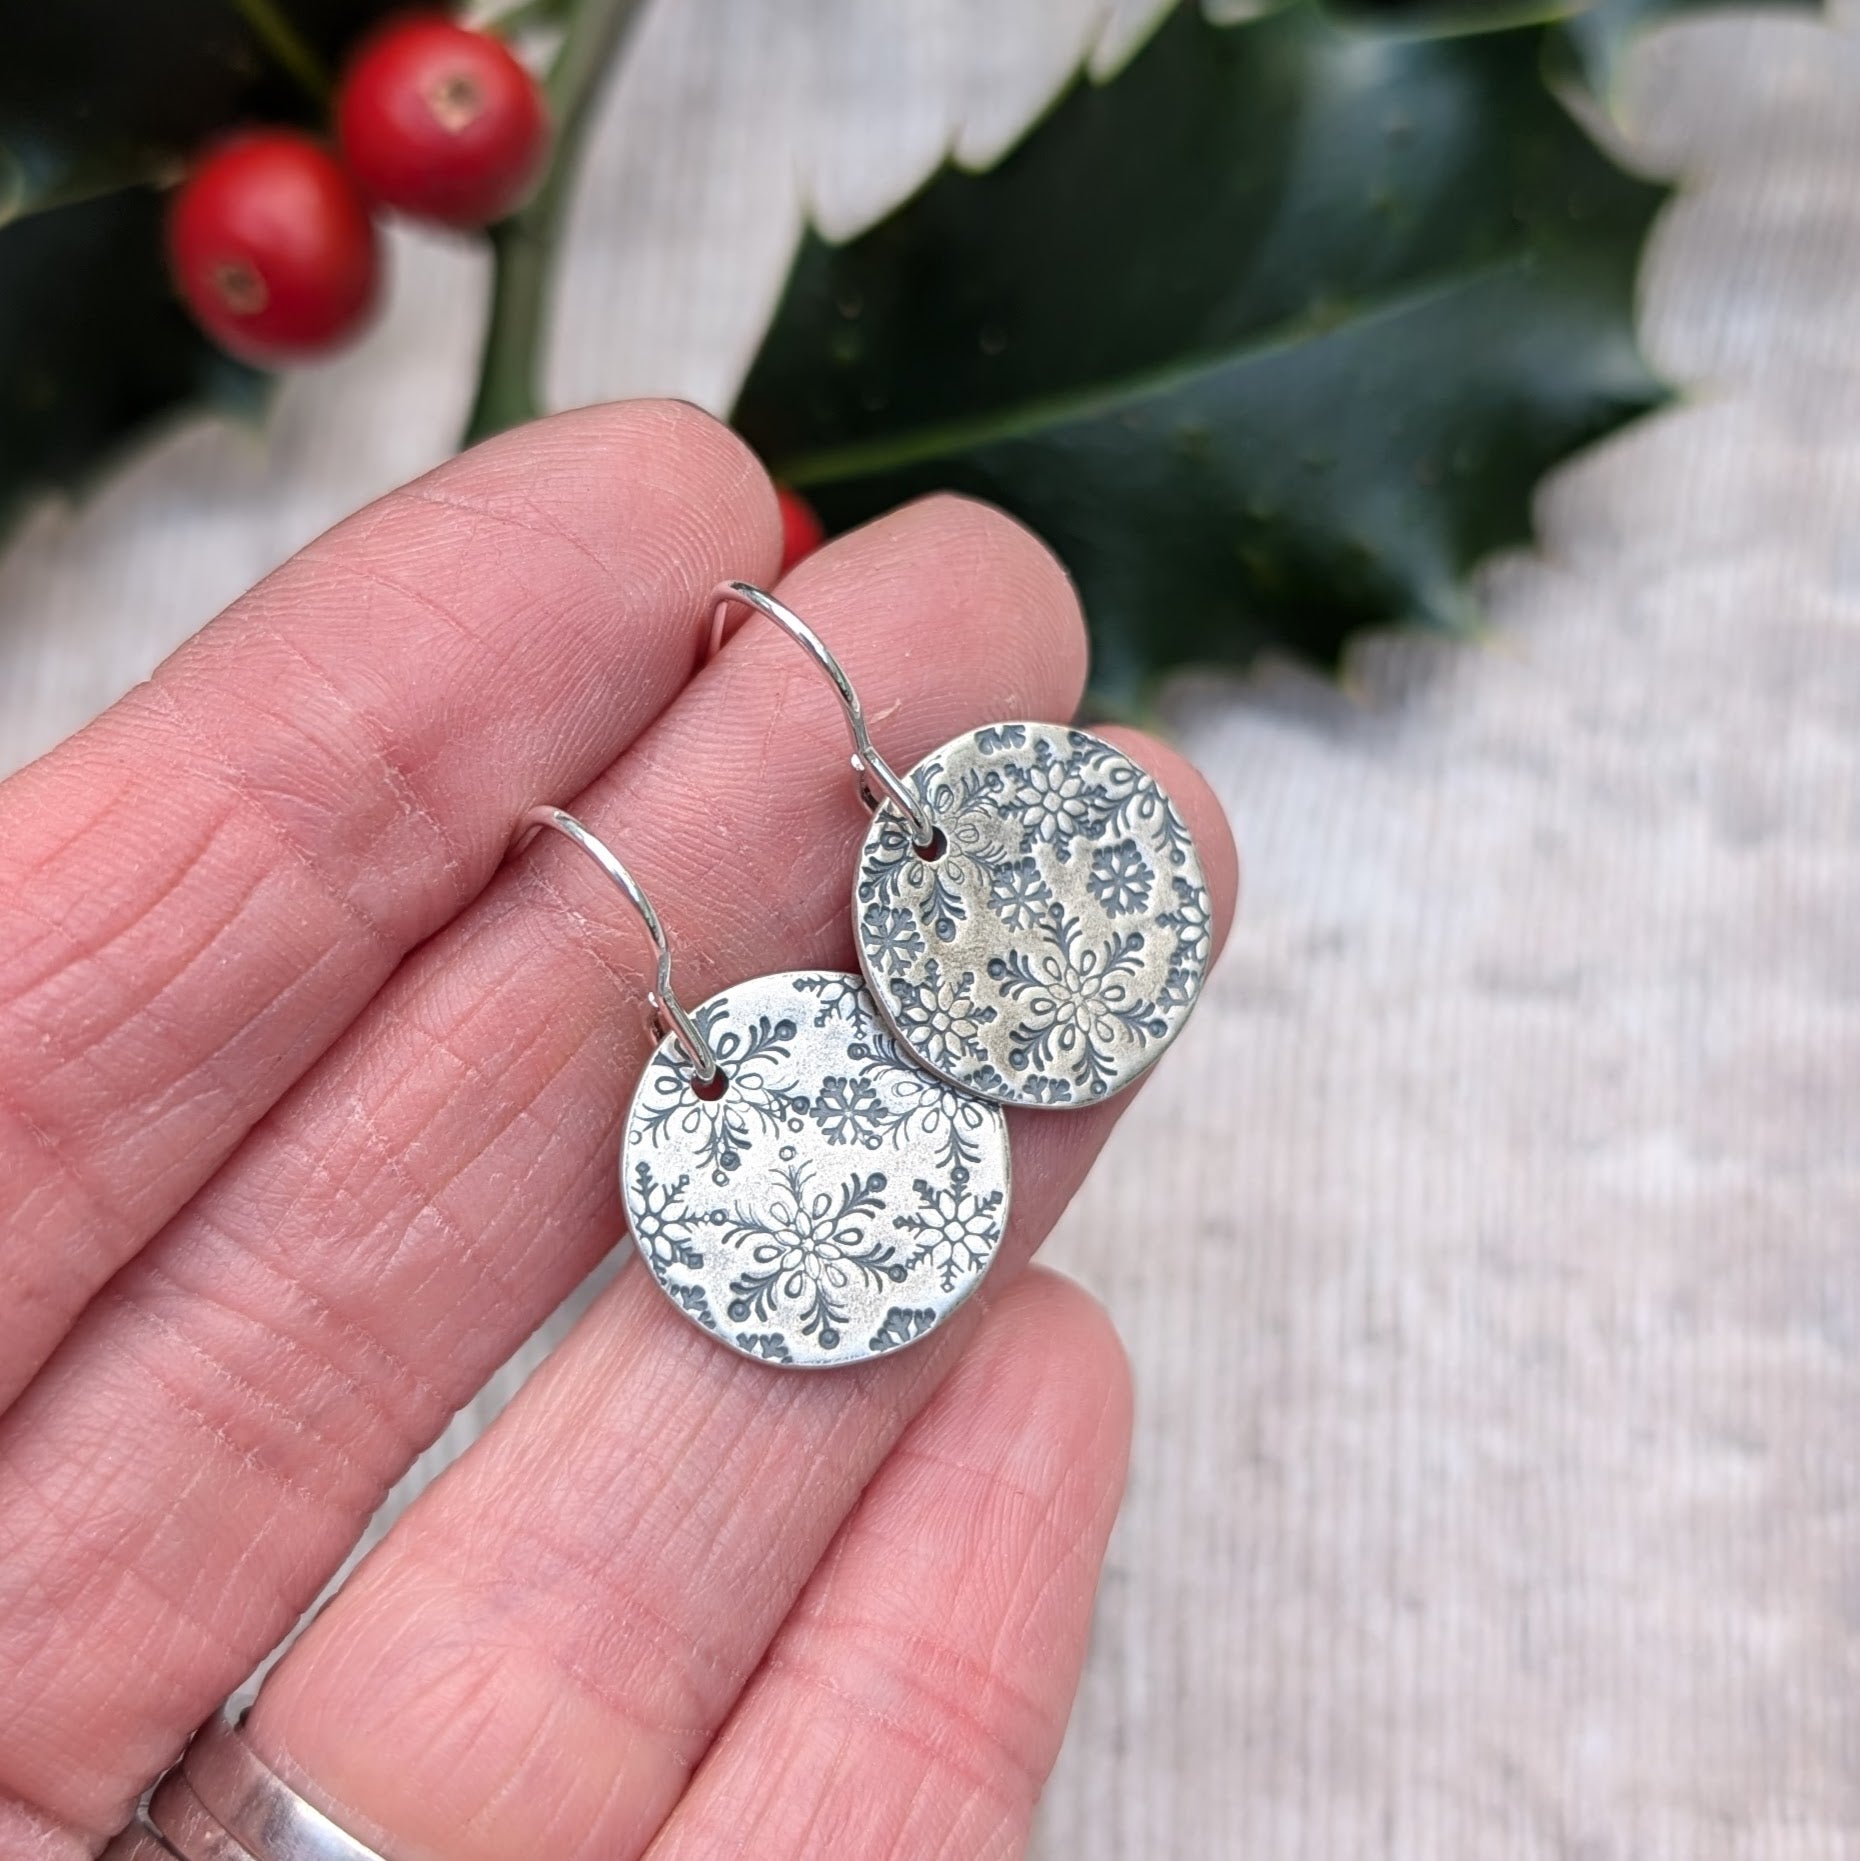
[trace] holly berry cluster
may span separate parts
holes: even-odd
[[[357,332],[376,303],[381,267],[374,211],[384,208],[453,228],[480,228],[520,207],[540,181],[550,153],[551,127],[546,101],[537,80],[500,39],[436,13],[394,18],[361,42],[339,78],[334,107],[334,147],[299,130],[263,126],[234,133],[204,151],[172,199],[168,223],[169,256],[178,289],[200,325],[223,348],[250,361],[273,365],[323,354]]]
[[[385,208],[449,228],[481,228],[521,207],[541,179],[550,157],[551,125],[542,86],[501,40],[437,13],[392,19],[360,42],[336,86],[333,147],[302,131],[279,127],[246,128],[204,150],[171,201],[167,228],[170,264],[180,293],[206,334],[231,353],[268,367],[315,357],[343,343],[367,321],[378,294],[381,267],[374,211]],[[785,571],[825,540],[819,517],[798,492],[778,486]]]

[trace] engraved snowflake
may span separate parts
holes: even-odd
[[[745,1353],[778,1364],[792,1364],[793,1358],[786,1339],[780,1333],[758,1333],[740,1332],[734,1335],[737,1347]]]
[[[1170,1006],[1185,1009],[1192,1005],[1206,967],[1211,947],[1211,922],[1208,896],[1204,887],[1178,875],[1172,879],[1176,902],[1170,909],[1158,914],[1157,924],[1175,933],[1176,943],[1167,978],[1159,999]]]
[[[911,1047],[944,1068],[954,1071],[967,1061],[987,1058],[983,1027],[997,1018],[997,1010],[975,1000],[976,977],[972,971],[946,971],[936,958],[924,964],[921,982],[898,976],[890,979],[899,1027]]]
[[[863,1073],[848,1077],[836,1076],[825,1079],[815,1097],[812,1116],[816,1125],[830,1144],[860,1144],[869,1149],[879,1148],[895,1120],[872,1080]]]
[[[857,1021],[862,1019],[862,999],[865,993],[865,984],[859,975],[848,973],[807,973],[796,978],[795,987],[798,993],[814,996],[819,1005],[812,1024],[818,1029],[836,1020]]]
[[[1121,1046],[1133,1040],[1140,1046],[1167,1034],[1168,1022],[1132,985],[1131,976],[1142,968],[1145,937],[1138,931],[1115,933],[1101,945],[1085,939],[1078,920],[1055,905],[1049,912],[1039,948],[992,959],[987,968],[1004,998],[1015,1001],[1021,1016],[1011,1031],[1010,1061],[1017,1069],[1064,1070],[1090,1096],[1103,1094],[1114,1076]]]
[[[662,1284],[674,1302],[708,1330],[715,1332],[719,1329],[702,1286],[664,1279]]]
[[[904,907],[873,904],[863,913],[862,940],[872,959],[884,967],[905,967],[923,955],[926,946],[915,915]]]
[[[1009,930],[1028,931],[1039,921],[1043,906],[1051,899],[1051,892],[1034,857],[1027,856],[996,869],[990,884],[989,901],[996,915]]]
[[[933,1308],[910,1308],[892,1307],[887,1312],[884,1322],[868,1342],[867,1349],[876,1355],[900,1348],[928,1332],[935,1324],[936,1314]]]
[[[893,1137],[901,1146],[909,1136],[939,1142],[939,1164],[946,1169],[980,1162],[984,1132],[997,1114],[992,1108],[908,1062],[896,1063],[894,1054],[894,1069],[888,1075],[889,1095],[894,1117]]]
[[[720,1009],[713,1005],[697,1012],[697,1025],[715,1052],[728,1080],[725,1090],[714,1099],[701,1099],[692,1091],[689,1063],[674,1049],[661,1049],[650,1064],[651,1096],[639,1119],[640,1133],[658,1149],[674,1138],[693,1145],[717,1185],[722,1185],[740,1168],[756,1136],[798,1130],[808,1110],[808,1100],[785,1075],[792,1059],[791,1045],[798,1030],[795,1021],[764,1016],[745,1029],[723,1024]]]
[[[921,1208],[893,1218],[894,1228],[920,1236],[919,1244],[905,1263],[912,1269],[928,1264],[935,1270],[941,1290],[949,1294],[963,1277],[981,1270],[991,1258],[1002,1233],[1000,1210],[1003,1194],[998,1188],[983,1196],[971,1191],[968,1170],[957,1168],[946,1187],[918,1179],[912,1184]]]
[[[922,805],[941,837],[941,848],[933,854],[915,844],[907,824],[893,812],[881,814],[875,842],[869,849],[858,893],[863,904],[903,906],[942,943],[954,941],[968,913],[968,900],[985,894],[994,864],[1021,851],[1023,830],[1004,814],[998,800],[1003,774],[992,769],[970,770],[952,781],[939,763],[933,760],[914,773],[913,782]]]
[[[740,1207],[721,1219],[725,1241],[746,1251],[750,1265],[730,1282],[729,1319],[736,1324],[777,1325],[787,1315],[825,1351],[838,1348],[849,1313],[846,1297],[860,1287],[901,1283],[908,1275],[889,1242],[868,1238],[869,1223],[883,1211],[884,1174],[855,1175],[834,1190],[812,1190],[806,1166],[790,1166],[779,1172],[780,1186],[761,1208]]]
[[[656,1180],[649,1164],[642,1160],[635,1167],[635,1188],[629,1200],[629,1211],[635,1239],[656,1269],[665,1269],[675,1265],[695,1270],[703,1267],[705,1257],[689,1240],[693,1215],[684,1202],[690,1179],[683,1173],[670,1183]]]
[[[1099,804],[1097,790],[1086,778],[1078,758],[1057,755],[1050,740],[1044,737],[1037,742],[1032,763],[1008,765],[1006,772],[1015,784],[1002,806],[1019,818],[1034,841],[1051,844],[1060,859],[1069,859],[1076,839],[1092,830]]]
[[[1152,777],[1110,744],[1085,732],[1073,731],[1068,734],[1075,766],[1097,793],[1096,825],[1099,838],[1120,832],[1146,838],[1173,868],[1182,869],[1193,855],[1193,842],[1186,825]]]
[[[1087,887],[1110,918],[1128,916],[1145,910],[1149,902],[1154,875],[1153,869],[1133,839],[1126,839],[1112,845],[1098,848],[1093,854]]]

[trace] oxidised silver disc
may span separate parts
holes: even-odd
[[[1003,1113],[925,1074],[900,1054],[858,975],[795,971],[756,978],[713,995],[691,1016],[716,1053],[728,1083],[714,1100],[696,1094],[692,1066],[669,1036],[648,1061],[629,1111],[621,1155],[622,1190],[637,1247],[662,1288],[691,1319],[745,1355],[805,1368],[861,1362],[917,1340],[962,1303],[989,1269],[1005,1228],[1010,1198],[1010,1147]]]
[[[1185,822],[1151,776],[1110,744],[1078,728],[1019,722],[989,726],[942,746],[906,777],[945,839],[940,857],[924,858],[895,804],[879,806],[862,848],[854,894],[854,918],[862,968],[900,1044],[938,1076],[996,1102],[1048,1106],[1088,1105],[1128,1086],[1155,1061],[1184,1023],[1203,984],[1210,953],[1209,900],[1198,856]]]

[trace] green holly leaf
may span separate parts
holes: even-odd
[[[76,489],[129,437],[188,402],[208,403],[235,414],[254,415],[263,404],[265,377],[222,353],[199,335],[169,288],[162,257],[161,202],[151,190],[116,190],[0,228],[0,520],[32,493],[52,487]]]
[[[197,331],[168,287],[162,249],[163,187],[179,175],[188,155],[217,132],[245,121],[316,123],[322,113],[317,97],[261,27],[265,16],[283,17],[276,0],[254,7],[227,0],[60,0],[14,11],[0,30],[0,526],[37,492],[80,487],[124,442],[194,402],[250,414],[262,403],[266,377],[222,354]],[[394,0],[289,0],[285,30],[312,67],[331,67],[357,32],[394,9]]]
[[[1467,572],[1490,551],[1528,538],[1531,490],[1546,468],[1660,401],[1665,391],[1638,350],[1633,315],[1638,258],[1664,190],[1617,169],[1545,83],[1545,53],[1564,25],[1485,20],[1430,32],[1411,19],[1345,19],[1296,0],[1259,18],[1221,26],[1182,6],[1118,73],[1100,84],[1080,78],[1001,164],[980,175],[946,167],[900,209],[847,245],[807,235],[734,417],[778,477],[802,489],[836,530],[930,489],[962,490],[999,502],[1049,538],[1078,580],[1093,625],[1100,699],[1128,703],[1155,671],[1184,662],[1243,662],[1272,646],[1330,663],[1354,631],[1403,619],[1461,629],[1474,619]]]
[[[1577,76],[1594,92],[1605,95],[1629,44],[1644,30],[1674,16],[1711,11],[1727,11],[1744,4],[1744,0],[1336,0],[1332,9],[1349,18],[1359,18],[1427,33],[1505,30],[1532,24],[1561,26],[1548,42],[1552,69],[1557,75]]]

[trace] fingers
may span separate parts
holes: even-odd
[[[188,1196],[366,1003],[406,950],[445,923],[496,868],[514,811],[537,794],[571,793],[608,765],[689,676],[705,593],[723,575],[770,562],[778,534],[771,490],[748,451],[706,416],[674,404],[639,404],[562,416],[478,449],[364,511],[288,562],[89,729],[0,787],[0,1410],[22,1388],[93,1293]]]
[[[325,1581],[390,1482],[621,1231],[615,1164],[620,1116],[646,1052],[647,943],[586,862],[554,841],[527,852],[481,899],[414,956],[196,1200],[114,1281],[0,1428],[0,1779],[0,1786],[80,1828],[106,1830],[188,1729],[245,1675]],[[864,828],[833,693],[788,639],[765,626],[745,630],[576,806],[636,869],[670,929],[685,998],[775,968],[847,962],[853,852]],[[1065,714],[1076,700],[1084,646],[1075,601],[1051,557],[1015,526],[972,505],[941,501],[899,514],[811,560],[786,590],[843,654],[883,744],[906,764],[952,734],[1006,713]]]
[[[473,1454],[426,1496],[276,1671],[252,1720],[260,1751],[327,1812],[403,1861],[477,1861],[543,1851],[564,1861],[626,1861],[649,1844],[845,1520],[914,1416],[932,1403],[976,1328],[989,1329],[997,1294],[964,1311],[959,1329],[869,1370],[799,1377],[736,1361],[684,1326],[639,1275],[628,1275]],[[1034,1325],[1009,1324],[1002,1347],[1040,1362]],[[1037,1728],[1023,1724],[1023,1752],[1037,1758]]]
[[[873,1479],[808,1584],[650,1853],[651,1861],[690,1861],[729,1852],[768,1856],[847,1855],[870,1861],[948,1855],[986,1861],[1023,1854],[1035,1804],[1057,1754],[1081,1668],[1104,1548],[1122,1492],[1130,1429],[1129,1367],[1104,1312],[1071,1283],[1036,1271],[1005,1293],[950,1376]]]
[[[976,1303],[913,1350],[854,1371],[794,1376],[740,1360],[688,1326],[643,1273],[614,1285],[485,1438],[405,1518],[275,1672],[254,1723],[265,1753],[295,1765],[332,1808],[393,1853],[464,1861],[527,1852],[618,1861],[641,1851],[668,1812],[843,1521],[903,1432],[950,1372],[989,1298],[999,1298],[1070,1197],[1126,1098],[1077,1113],[1011,1113],[1017,1200],[1004,1251]],[[1202,842],[1223,937],[1232,911],[1232,854],[1207,788],[1168,753],[1126,733],[1124,746],[1164,775]]]

